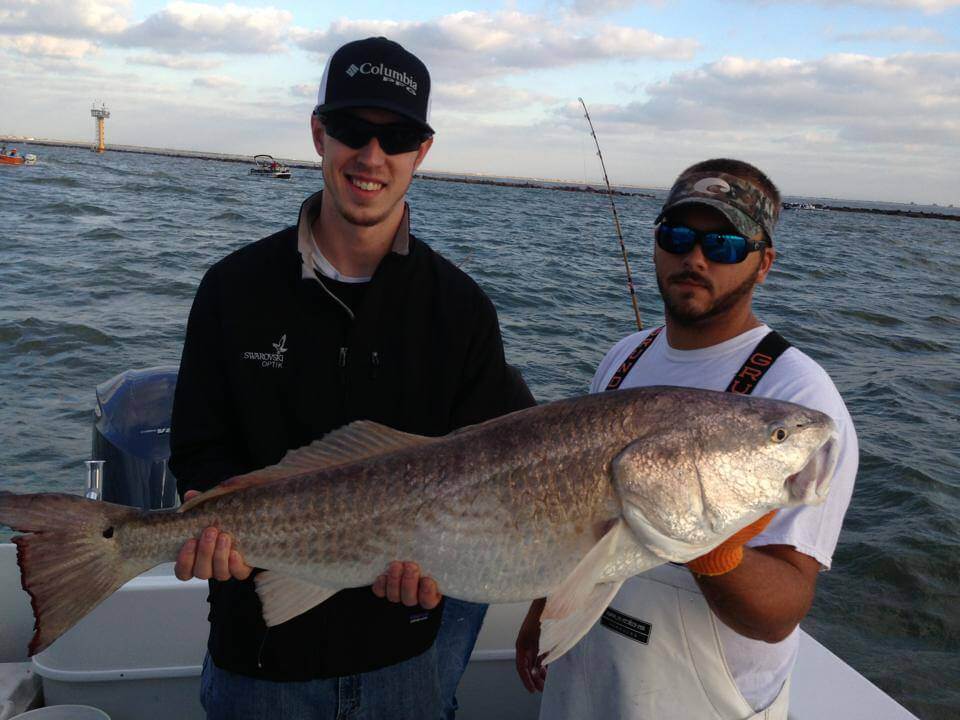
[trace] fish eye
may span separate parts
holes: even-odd
[[[781,443],[787,438],[789,434],[785,428],[781,426],[775,428],[771,434],[771,440],[775,443]]]

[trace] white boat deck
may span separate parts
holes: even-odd
[[[31,669],[42,682],[46,704],[86,704],[101,708],[114,720],[202,719],[204,715],[198,701],[199,677],[207,634],[206,609],[207,584],[201,581],[181,583],[172,576],[171,565],[164,565],[131,581],[29,664],[25,652],[32,632],[33,620],[28,595],[20,589],[15,546],[0,543],[0,696],[0,720],[7,720],[24,709],[35,681],[25,679]],[[799,660],[793,676],[789,717],[793,720],[917,720],[914,716],[807,634],[802,632]],[[492,605],[458,695],[461,720],[527,720],[538,717],[539,697],[526,693],[515,674],[513,645],[526,605]]]

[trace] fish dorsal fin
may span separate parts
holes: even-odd
[[[434,442],[438,439],[399,431],[375,422],[362,420],[353,422],[326,435],[322,438],[300,448],[288,451],[277,464],[255,471],[233,477],[181,505],[178,512],[183,512],[216,497],[247,488],[286,480],[301,475],[344,464],[368,459],[400,450]]]

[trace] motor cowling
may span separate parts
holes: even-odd
[[[91,455],[93,460],[103,461],[100,483],[102,500],[145,509],[173,508],[178,504],[176,481],[167,464],[170,453],[170,428],[174,393],[178,370],[177,366],[160,366],[146,369],[125,371],[97,386]]]

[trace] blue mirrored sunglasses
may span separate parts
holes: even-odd
[[[661,249],[672,254],[682,255],[691,251],[696,244],[700,244],[705,257],[712,262],[727,264],[741,263],[750,252],[761,250],[767,243],[763,241],[756,241],[734,233],[701,232],[685,226],[660,223],[656,229],[656,242]]]

